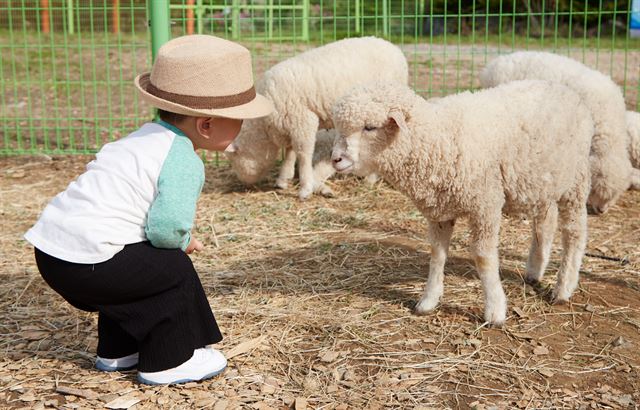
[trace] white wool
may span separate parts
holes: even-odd
[[[561,220],[564,249],[562,262],[553,296],[557,302],[567,301],[577,287],[579,269],[586,242],[586,200],[589,193],[589,153],[594,126],[590,112],[577,93],[563,85],[545,81],[528,80],[514,82],[474,93],[467,92],[442,98],[434,102],[424,100],[407,87],[396,84],[374,84],[354,89],[338,101],[333,110],[334,120],[340,136],[335,143],[332,156],[337,170],[362,175],[375,171],[394,187],[409,197],[429,222],[432,253],[428,281],[423,295],[416,308],[417,313],[426,313],[437,305],[443,292],[443,270],[454,222],[461,217],[470,221],[471,250],[485,293],[485,319],[491,324],[500,324],[506,319],[506,298],[500,282],[498,250],[501,213],[526,215],[533,219],[532,245],[527,266],[527,282],[537,282],[542,276],[549,259],[557,217]]]
[[[627,141],[624,98],[620,88],[615,84],[611,78],[573,59],[552,53],[522,51],[498,57],[488,63],[480,75],[481,85],[486,88],[515,80],[536,79],[558,82],[575,90],[589,108],[594,119],[595,129],[591,147],[591,190],[588,202],[596,213],[604,213],[631,184],[632,170],[627,153]]]
[[[280,188],[286,188],[293,176],[297,160],[300,180],[300,199],[306,199],[314,190],[312,161],[316,132],[322,128],[332,128],[331,107],[338,98],[354,86],[370,82],[394,82],[408,84],[408,65],[403,52],[396,46],[385,40],[373,37],[363,37],[340,40],[305,52],[277,64],[267,71],[257,85],[257,90],[274,103],[275,111],[270,117],[254,120],[246,120],[239,135],[234,142],[236,152],[228,154],[232,166],[239,178],[247,184],[253,184],[262,179],[275,162],[281,149],[285,149],[285,157],[276,185]]]

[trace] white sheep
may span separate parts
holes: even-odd
[[[228,155],[231,165],[241,181],[247,184],[254,184],[263,178],[278,158],[281,148],[285,148],[285,157],[275,186],[285,189],[293,177],[297,159],[300,182],[299,198],[306,199],[314,192],[312,161],[316,131],[321,128],[333,128],[330,110],[333,103],[344,93],[353,86],[366,83],[387,81],[408,84],[408,65],[403,52],[396,46],[384,40],[372,37],[346,39],[307,51],[277,64],[268,70],[257,84],[257,90],[273,102],[276,110],[270,117],[252,120],[246,120]]]
[[[634,168],[631,180],[631,189],[640,190],[640,113],[631,111],[627,111],[626,118],[628,141],[628,152],[631,163]]]
[[[589,191],[589,149],[594,126],[589,110],[574,91],[563,85],[542,81],[529,80],[514,82],[474,93],[467,92],[438,99],[435,103],[421,98],[406,86],[374,84],[356,88],[336,102],[332,116],[340,134],[333,151],[334,167],[340,172],[352,172],[362,176],[374,171],[394,187],[409,197],[428,220],[432,252],[428,279],[424,293],[416,307],[416,313],[423,314],[435,308],[443,292],[443,270],[454,223],[458,218],[468,217],[471,233],[471,251],[484,288],[486,322],[499,325],[506,319],[506,298],[500,282],[498,248],[501,213],[529,215],[533,221],[533,234],[526,275],[527,283],[540,281],[548,262],[558,214],[560,216],[564,251],[553,298],[556,303],[568,300],[578,285],[579,269],[586,242],[586,201]]]
[[[591,111],[594,120],[595,128],[591,149],[591,190],[588,202],[595,214],[604,213],[631,184],[632,168],[627,155],[627,139],[625,115],[626,109],[623,95],[619,87],[607,76],[571,58],[551,53],[522,51],[500,56],[489,62],[480,75],[481,85],[486,88],[514,80],[533,79],[547,80],[561,83],[575,90],[583,99]]]

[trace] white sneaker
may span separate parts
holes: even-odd
[[[138,381],[145,384],[168,384],[183,383],[203,380],[220,374],[227,367],[227,360],[221,352],[212,348],[207,347],[194,350],[193,356],[189,360],[174,368],[156,372],[138,372]]]
[[[138,363],[139,353],[135,353],[124,357],[112,359],[97,357],[95,367],[99,370],[107,372],[130,370],[136,367]]]

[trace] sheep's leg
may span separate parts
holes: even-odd
[[[450,241],[455,221],[451,221],[441,222],[429,221],[429,233],[431,245],[431,256],[428,280],[422,296],[415,308],[415,313],[421,315],[433,310],[438,304],[443,293],[444,267],[446,260]]]
[[[472,252],[478,273],[482,283],[484,294],[485,304],[484,315],[486,322],[492,325],[499,325],[503,324],[506,318],[506,310],[507,306],[506,299],[501,283],[499,272],[499,263],[498,250],[500,221],[501,215],[497,214],[492,216],[481,216],[472,227]]]
[[[280,170],[279,175],[276,181],[276,187],[282,189],[287,189],[289,182],[294,176],[295,170],[296,153],[293,149],[289,148],[285,152],[285,157]]]
[[[586,244],[587,236],[587,213],[586,208],[579,200],[578,203],[570,204],[566,204],[560,207],[559,212],[561,225],[563,249],[562,262],[558,274],[556,286],[553,292],[553,299],[554,303],[560,303],[568,301],[578,285],[579,275],[579,271]]]
[[[336,172],[331,163],[331,161],[324,160],[316,163],[313,168],[314,176],[314,192],[322,195],[326,197],[332,197],[334,194],[330,187],[328,187],[325,183],[326,180],[335,174]]]
[[[309,112],[307,116],[299,123],[297,128],[293,131],[291,136],[292,144],[297,156],[299,177],[300,183],[299,198],[302,200],[309,198],[313,193],[314,183],[313,166],[312,161],[315,144],[315,139],[319,121],[316,115]]]
[[[557,204],[553,203],[547,208],[545,212],[535,215],[533,219],[532,234],[532,239],[526,271],[525,282],[531,284],[535,284],[539,282],[543,276],[548,263],[557,223],[557,217],[558,213]]]

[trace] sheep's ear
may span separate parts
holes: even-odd
[[[389,120],[389,124],[396,127],[403,133],[408,133],[408,128],[405,119],[404,113],[400,110],[396,109],[391,109],[388,114]]]

